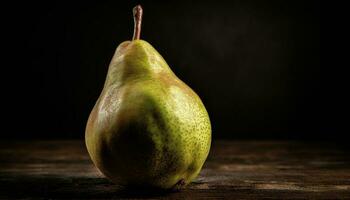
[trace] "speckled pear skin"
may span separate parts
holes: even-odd
[[[208,155],[211,143],[211,127],[208,114],[202,102],[195,92],[177,77],[171,70],[163,58],[148,42],[141,40],[125,41],[119,45],[111,62],[103,90],[94,107],[89,117],[85,135],[87,148],[93,162],[103,174],[117,184],[145,186],[166,189],[181,188],[190,183],[199,173]]]

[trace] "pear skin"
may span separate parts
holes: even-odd
[[[196,93],[175,75],[161,55],[147,42],[138,38],[140,33],[134,32],[134,40],[121,43],[118,47],[111,61],[103,89],[89,117],[86,128],[85,137],[87,149],[94,164],[103,174],[115,183],[128,186],[133,185],[166,189],[179,189],[190,183],[199,173],[209,153],[211,142],[211,127],[208,114],[201,100]],[[139,6],[134,13],[136,19],[141,10]],[[135,19],[135,29],[139,21]]]

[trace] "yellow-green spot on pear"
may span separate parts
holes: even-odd
[[[134,10],[135,28],[133,40],[124,42],[119,45],[110,64],[104,87],[88,119],[85,136],[87,149],[93,162],[104,175],[117,184],[150,187],[165,189],[179,189],[190,183],[199,173],[208,155],[211,142],[211,127],[208,114],[202,102],[196,93],[176,76],[162,57],[148,42],[140,39],[142,11],[141,6],[136,6]]]

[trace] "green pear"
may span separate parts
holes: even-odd
[[[110,64],[104,87],[88,119],[85,136],[87,149],[94,164],[104,175],[117,184],[142,186],[166,189],[180,189],[190,183],[199,173],[209,153],[211,142],[211,127],[208,114],[201,100],[196,93],[176,76],[162,57],[148,42],[139,39],[140,35],[142,11],[141,6],[134,7],[135,26],[133,41],[125,41],[118,46]]]

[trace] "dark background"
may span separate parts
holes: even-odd
[[[211,117],[214,138],[279,139],[338,139],[344,137],[339,127],[337,104],[332,95],[332,85],[323,84],[320,56],[320,3],[316,1],[243,1],[213,2],[174,1],[170,3],[140,1],[144,9],[144,16],[141,37],[151,43],[162,55],[176,74],[200,95]],[[132,8],[137,2],[121,3],[116,1],[103,3],[83,2],[65,2],[22,3],[13,4],[3,8],[8,14],[3,18],[4,48],[7,53],[3,62],[3,68],[8,70],[3,73],[4,97],[7,102],[3,107],[7,116],[3,124],[2,138],[83,138],[85,126],[88,116],[102,88],[110,59],[119,43],[131,39],[133,30]]]

